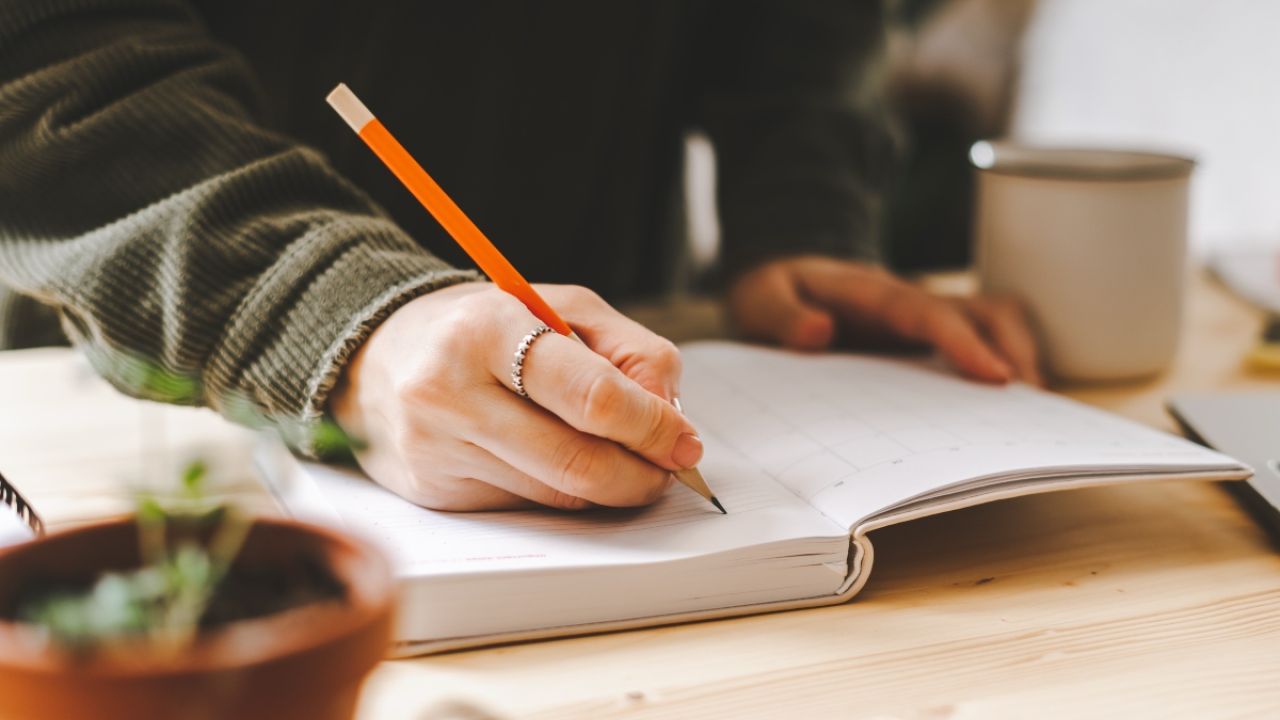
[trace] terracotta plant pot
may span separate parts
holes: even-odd
[[[232,622],[200,634],[190,647],[166,655],[144,645],[78,657],[51,644],[30,626],[0,618],[0,718],[51,719],[93,718],[103,720],[157,718],[200,720],[219,718],[337,720],[352,717],[362,680],[387,651],[391,638],[395,586],[388,562],[371,546],[322,528],[289,521],[261,520],[254,525],[234,567],[259,571],[286,567],[304,557],[320,559],[345,588],[346,599],[307,605],[255,619]],[[123,520],[49,535],[44,539],[0,551],[0,615],[10,619],[22,589],[61,583],[89,583],[104,571],[133,569],[139,564],[137,527],[129,520]]]

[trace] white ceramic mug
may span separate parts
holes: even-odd
[[[973,146],[969,155],[977,173],[975,241],[980,280],[984,291],[1016,296],[1024,302],[1040,337],[1048,372],[1066,380],[1119,380],[1154,374],[1167,367],[1175,354],[1180,330],[1185,283],[1189,179],[1195,162],[1183,157],[1128,151],[1031,147],[1010,142],[981,141]]]

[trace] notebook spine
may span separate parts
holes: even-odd
[[[15,514],[38,536],[44,536],[45,528],[43,521],[30,504],[4,476],[0,473],[0,502],[12,509]]]

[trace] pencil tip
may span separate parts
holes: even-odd
[[[723,506],[720,502],[715,496],[711,496],[709,499],[711,503],[713,503],[716,508],[719,509],[722,514],[727,514],[727,512]]]

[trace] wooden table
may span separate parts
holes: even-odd
[[[938,718],[1129,716],[1280,716],[1280,553],[1222,490],[1209,484],[1165,483],[1035,496],[982,506],[876,532],[877,568],[862,595],[839,607],[471,651],[382,664],[364,694],[361,717],[382,720],[458,717],[654,718],[831,717]],[[246,436],[204,411],[154,406],[125,399],[105,388],[70,351],[42,350],[0,354],[0,466],[57,528],[128,509],[131,485],[161,482],[184,456],[204,452],[225,460],[219,491],[269,513],[274,508],[245,465]],[[1174,369],[1160,378],[1137,384],[1065,389],[1070,395],[1161,427],[1171,427],[1161,403],[1173,391],[1278,386],[1280,377],[1249,374],[1239,361],[1258,334],[1262,317],[1201,276],[1193,285],[1184,342]]]

